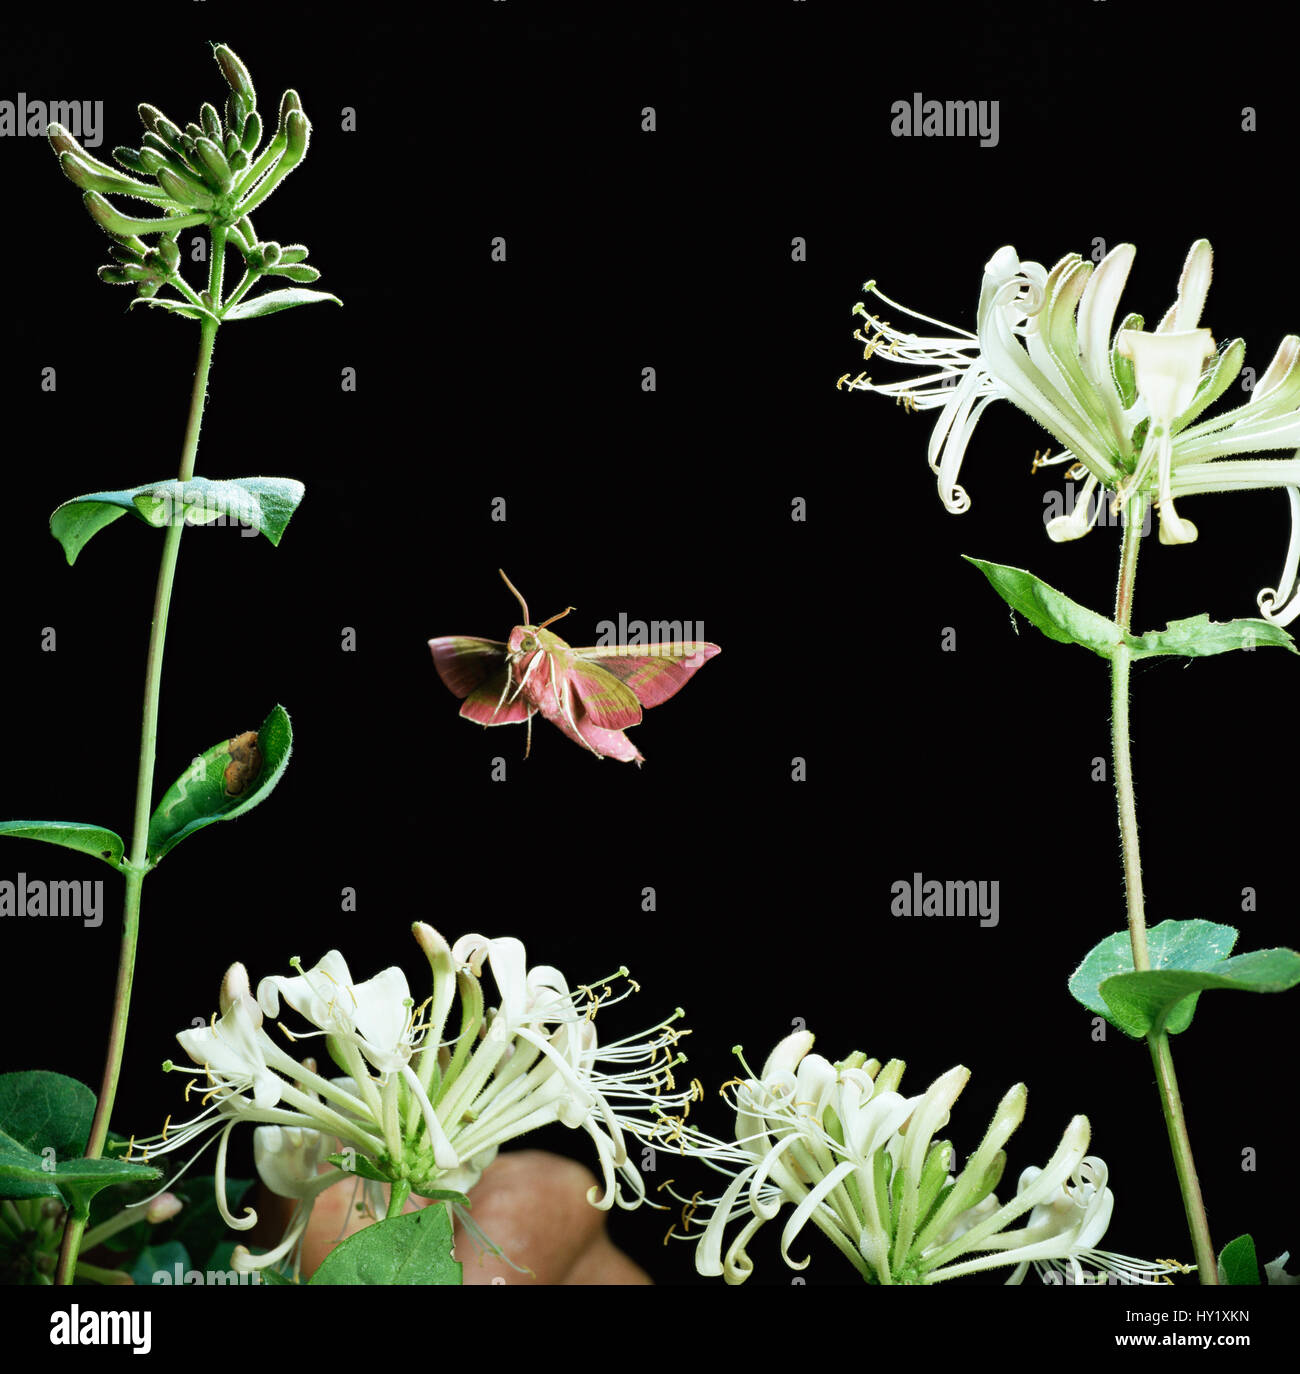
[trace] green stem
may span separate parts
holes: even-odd
[[[131,850],[123,868],[125,876],[124,915],[115,994],[104,1071],[85,1155],[89,1160],[102,1157],[120,1076],[129,1012],[138,937],[142,882],[149,869],[148,835],[154,775],[162,666],[173,584],[184,521],[179,512],[165,532],[146,662],[143,716]],[[178,478],[183,484],[193,479],[217,324],[216,320],[201,320],[197,362]],[[71,1284],[88,1216],[88,1206],[82,1204],[68,1215],[55,1280],[58,1285]],[[209,290],[215,303],[220,301],[226,229],[212,226]]]
[[[1150,970],[1131,752],[1129,711],[1131,652],[1122,641],[1112,656],[1112,746],[1125,879],[1128,923],[1135,971]],[[1218,1285],[1217,1266],[1178,1086],[1168,1034],[1163,1029],[1147,1036],[1161,1096],[1161,1103],[1196,1260],[1201,1285]],[[1136,567],[1145,507],[1141,498],[1134,498],[1125,513],[1114,620],[1126,634],[1131,626]]]
[[[391,1185],[389,1203],[385,1219],[390,1219],[400,1216],[411,1191],[411,1186],[409,1180],[399,1179]]]

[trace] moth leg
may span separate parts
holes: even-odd
[[[589,751],[594,753],[599,758],[604,758],[599,750],[586,739],[578,728],[572,705],[572,695],[571,684],[566,673],[561,687],[556,692],[557,700],[562,714],[573,730],[575,735]],[[553,687],[555,684],[555,671],[553,658],[551,658],[551,678]]]
[[[510,687],[511,681],[511,675],[508,669],[507,670],[501,695],[496,708],[494,710],[494,715],[498,714],[506,703],[506,697]]]
[[[529,757],[531,745],[531,722],[533,713],[531,710],[526,717],[526,740],[525,761]]]
[[[511,697],[511,701],[515,700],[522,692],[529,679],[534,671],[541,656],[540,654],[535,654],[527,669],[517,685],[515,691]]]

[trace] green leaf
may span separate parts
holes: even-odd
[[[304,484],[292,479],[257,476],[230,480],[211,480],[197,476],[184,484],[174,479],[125,490],[98,492],[75,498],[57,507],[50,520],[51,532],[63,547],[69,565],[74,564],[81,549],[100,530],[127,512],[157,529],[179,520],[191,525],[222,523],[255,529],[277,546],[289,521],[305,493]]]
[[[981,571],[1006,602],[1049,638],[1061,643],[1078,643],[1107,659],[1124,638],[1120,627],[1109,619],[1080,605],[1024,570],[962,555]]]
[[[391,1176],[378,1169],[367,1156],[353,1151],[349,1153],[340,1152],[327,1156],[328,1160],[344,1173],[389,1185],[394,1181]]]
[[[183,300],[160,297],[137,297],[130,302],[128,309],[141,304],[155,307],[159,307],[183,317],[195,320],[206,320],[216,323],[220,322],[219,317],[210,310]]]
[[[152,867],[185,837],[215,822],[235,819],[266,798],[277,784],[288,763],[292,745],[292,731],[288,714],[277,704],[258,731],[255,751],[245,735],[222,741],[197,758],[164,795],[151,817],[148,835],[148,859]]]
[[[342,306],[342,301],[332,294],[300,288],[291,288],[272,291],[239,302],[225,312],[223,319],[227,321],[260,317],[298,306],[324,301],[331,301]]]
[[[1223,1247],[1218,1259],[1218,1273],[1220,1284],[1240,1286],[1251,1285],[1260,1286],[1260,1275],[1254,1240],[1248,1233],[1236,1238]]]
[[[345,1240],[328,1255],[312,1277],[311,1285],[355,1285],[378,1286],[403,1285],[460,1285],[462,1266],[451,1257],[453,1237],[447,1208],[439,1203],[417,1211],[374,1223]]]
[[[1148,947],[1152,968],[1208,969],[1230,954],[1238,936],[1236,928],[1200,920],[1168,920],[1148,930]],[[1112,977],[1133,972],[1131,941],[1127,931],[1121,931],[1099,942],[1084,959],[1069,981],[1069,990],[1076,1000],[1120,1029],[1128,1030],[1116,1017],[1100,989],[1100,984]],[[1180,1025],[1172,1021],[1165,1028],[1172,1033],[1185,1029],[1194,1010],[1194,1000]],[[1142,1032],[1126,1031],[1136,1036]]]
[[[47,1070],[0,1074],[0,1196],[13,1198],[59,1196],[79,1215],[84,1215],[94,1194],[109,1185],[162,1176],[158,1169],[116,1159],[83,1159],[96,1103],[94,1092],[76,1080]]]
[[[1187,619],[1171,621],[1166,629],[1128,638],[1134,659],[1158,655],[1209,656],[1240,649],[1251,650],[1257,647],[1283,647],[1294,653],[1299,652],[1291,635],[1278,625],[1261,619],[1239,619],[1224,623],[1211,622],[1207,613]]]
[[[1291,636],[1279,626],[1260,619],[1242,619],[1223,623],[1211,622],[1207,614],[1170,622],[1166,629],[1138,635],[1125,634],[1115,622],[1075,602],[1024,570],[963,556],[981,571],[1004,600],[1048,637],[1059,642],[1079,644],[1108,659],[1122,642],[1127,645],[1134,660],[1158,655],[1209,656],[1234,650],[1261,647],[1282,647],[1299,653]]]
[[[1175,1035],[1190,1026],[1200,992],[1213,988],[1263,992],[1282,991],[1300,982],[1300,956],[1291,950],[1267,950],[1229,957],[1239,934],[1233,927],[1200,920],[1168,920],[1148,930],[1151,971],[1134,972],[1130,938],[1126,930],[1105,938],[1089,952],[1069,981],[1070,992],[1083,1005],[1136,1039],[1158,1028]]]
[[[0,836],[30,839],[62,846],[97,857],[116,869],[120,869],[125,849],[124,840],[113,831],[89,824],[23,820],[0,822]]]
[[[1135,972],[1117,975],[1102,982],[1099,989],[1120,1022],[1132,1034],[1145,1035],[1165,1028],[1172,1033],[1185,1029],[1194,1008],[1196,996],[1205,989],[1222,989],[1269,993],[1286,991],[1300,983],[1300,954],[1284,947],[1253,952],[1223,960],[1208,971],[1174,970]],[[1171,1024],[1177,1011],[1179,1024]]]
[[[155,1245],[145,1246],[127,1271],[137,1286],[151,1287],[155,1285],[155,1274],[165,1274],[167,1284],[175,1284],[175,1267],[178,1263],[181,1267],[182,1283],[191,1266],[189,1251],[182,1243],[171,1240]]]

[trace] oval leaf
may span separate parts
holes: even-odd
[[[291,288],[268,292],[248,300],[240,301],[225,312],[223,319],[227,321],[254,318],[275,313],[298,306],[324,301],[331,301],[342,306],[342,301],[332,294],[300,288]]]
[[[147,524],[160,528],[181,520],[190,525],[233,524],[256,530],[277,546],[290,519],[305,493],[304,484],[293,479],[260,476],[217,481],[196,477],[185,483],[172,479],[127,490],[100,492],[74,498],[58,507],[50,518],[51,533],[62,544],[69,566],[74,563],[81,549],[98,531],[128,512]]]
[[[1104,980],[1099,989],[1123,1028],[1131,1034],[1145,1035],[1165,1029],[1171,1033],[1181,1032],[1190,1021],[1196,995],[1208,988],[1260,992],[1284,992],[1300,983],[1300,953],[1282,948],[1252,952],[1221,961],[1208,971],[1177,969],[1126,973]]]
[[[1229,955],[1239,933],[1233,927],[1196,919],[1182,921],[1168,920],[1148,930],[1148,946],[1152,969],[1207,970],[1220,963]],[[1069,980],[1069,992],[1084,1006],[1135,1038],[1145,1035],[1145,1031],[1127,1027],[1102,994],[1100,985],[1111,977],[1134,972],[1130,938],[1127,929],[1105,938],[1092,949]],[[1186,1007],[1179,1007],[1164,1028],[1176,1034],[1190,1024],[1195,1002],[1195,992]]]
[[[460,1285],[462,1266],[451,1257],[453,1237],[447,1206],[437,1203],[417,1211],[374,1223],[342,1242],[327,1256],[310,1280],[311,1285]]]
[[[1255,1245],[1252,1237],[1248,1234],[1238,1237],[1224,1246],[1218,1258],[1218,1272],[1220,1284],[1242,1286],[1260,1286],[1260,1275]]]
[[[62,846],[100,858],[115,869],[120,869],[125,848],[122,838],[110,830],[89,824],[23,820],[0,822],[0,836],[31,839]]]
[[[152,867],[185,837],[215,822],[234,819],[262,801],[276,785],[286,768],[292,745],[292,731],[288,714],[277,704],[252,742],[247,734],[220,742],[198,757],[166,793],[151,816],[148,839],[148,859]]]
[[[95,1093],[77,1080],[46,1070],[0,1075],[0,1197],[60,1196],[81,1216],[96,1193],[112,1184],[162,1177],[158,1169],[116,1159],[82,1159],[96,1104]]]
[[[1027,571],[962,555],[981,571],[1004,600],[1049,638],[1059,642],[1080,644],[1107,659],[1124,638],[1121,628],[1109,619],[1074,602]]]

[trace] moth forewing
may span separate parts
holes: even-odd
[[[658,705],[675,695],[704,663],[720,652],[719,646],[707,642],[691,641],[676,641],[643,645],[609,645],[574,649],[575,657],[599,660],[599,667],[618,680],[647,708]]]

